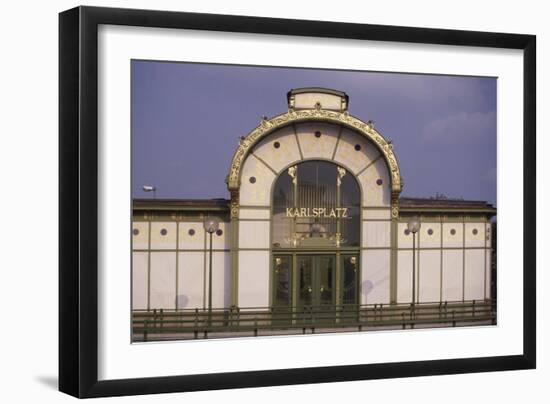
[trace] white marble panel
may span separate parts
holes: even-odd
[[[179,222],[179,249],[190,250],[205,249],[205,233],[203,225],[203,222]]]
[[[256,145],[253,151],[254,155],[258,157],[271,167],[274,171],[279,172],[292,163],[301,159],[300,153],[294,130],[292,126],[287,126],[272,133],[265,138]],[[279,147],[275,148],[276,142]]]
[[[443,248],[454,247],[459,247],[459,248],[463,247],[463,223],[459,222],[455,223],[443,223]],[[452,233],[454,229],[454,234]]]
[[[239,276],[238,299],[239,307],[243,308],[250,307],[267,307],[269,304],[269,281],[270,255],[269,251],[239,251]]]
[[[441,248],[441,223],[437,222],[422,222],[420,230],[417,235],[417,240],[419,240],[419,248]]]
[[[355,174],[364,168],[380,155],[379,151],[368,139],[361,135],[346,128],[342,132],[335,156],[333,160],[340,162],[346,166]],[[359,146],[359,150],[355,149]]]
[[[269,221],[271,213],[270,208],[260,209],[252,209],[240,208],[239,213],[239,219],[258,219],[263,220],[268,219]]]
[[[248,155],[243,167],[241,175],[240,200],[240,205],[266,206],[270,206],[271,202],[271,188],[276,175],[263,163],[252,155]]]
[[[391,221],[362,221],[363,237],[363,247],[390,247],[391,239]]]
[[[413,255],[412,250],[404,250],[402,251],[398,251],[397,257],[397,303],[412,303],[412,263]]]
[[[299,94],[294,94],[294,109],[315,109],[318,102],[324,110],[325,109],[340,111],[341,107],[342,97],[335,95],[331,94],[319,93],[303,93]]]
[[[363,214],[363,219],[368,220],[390,220],[391,218],[391,211],[389,208],[385,209],[373,209],[363,208],[362,212]]]
[[[214,249],[220,250],[225,249],[230,249],[230,223],[224,222],[220,222],[218,231],[212,235],[213,250]],[[207,250],[209,247],[209,236],[207,233]]]
[[[204,295],[205,267],[205,252],[189,251],[179,253],[178,264],[178,294],[177,298],[178,304],[178,308],[183,309],[193,309],[197,308],[202,309],[205,303]]]
[[[465,267],[464,296],[465,300],[482,300],[485,296],[485,260],[484,251],[480,249],[474,250],[465,250]]]
[[[301,149],[304,159],[315,159],[315,158],[331,160],[333,155],[341,127],[336,125],[319,122],[314,122],[312,123],[303,123],[295,125],[296,131]],[[321,137],[316,137],[315,134],[317,131],[321,133]]]
[[[390,249],[385,250],[366,250],[362,251],[361,268],[361,304],[387,304],[390,300]]]
[[[358,177],[363,193],[363,206],[374,206],[378,207],[383,206],[390,206],[391,200],[391,184],[385,159],[381,158],[361,173]],[[383,181],[380,185],[378,180]]]
[[[147,268],[148,262],[148,252],[134,252],[132,258],[132,309],[137,310],[143,310],[147,309],[147,288],[148,272]]]
[[[137,221],[132,223],[132,247],[134,250],[139,249],[149,249],[148,240],[148,236],[149,222],[143,222]]]
[[[465,223],[465,247],[485,247],[485,222],[480,222],[478,223]]]
[[[239,221],[239,248],[269,248],[270,230],[270,222],[266,221]]]
[[[157,250],[176,249],[176,222],[151,222],[151,250]]]
[[[216,309],[230,307],[231,301],[231,280],[230,257],[230,252],[213,252],[212,259],[212,307]],[[206,253],[206,287],[207,299],[208,297],[208,284],[209,268],[210,262],[208,253]]]
[[[463,299],[462,289],[463,283],[463,254],[462,250],[443,250],[442,285],[443,285],[442,292],[442,301],[458,301]]]
[[[150,309],[175,309],[176,293],[176,252],[151,252],[150,287]]]
[[[441,250],[423,250],[419,251],[418,270],[418,302],[439,302],[440,298],[440,292],[441,286],[440,282],[441,276]]]

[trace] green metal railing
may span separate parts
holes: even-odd
[[[189,339],[251,335],[258,336],[287,330],[296,333],[314,333],[320,330],[324,332],[352,328],[360,331],[367,328],[385,327],[390,328],[403,328],[450,326],[477,324],[496,324],[496,302],[492,300],[474,300],[470,301],[406,304],[392,304],[286,307],[257,307],[222,309],[191,309],[169,310],[158,309],[148,310],[134,310],[132,314],[133,341],[144,341],[166,339]]]

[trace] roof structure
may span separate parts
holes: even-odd
[[[439,198],[425,198],[399,197],[399,207],[402,212],[422,212],[445,213],[466,213],[464,212],[479,213],[496,214],[496,208],[486,201],[457,199]]]

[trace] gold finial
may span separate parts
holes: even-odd
[[[340,186],[342,182],[342,178],[346,175],[346,170],[342,167],[338,166],[337,169],[338,173],[337,180],[337,186]]]
[[[288,175],[291,176],[293,184],[296,185],[297,183],[297,166],[292,166],[288,168]]]

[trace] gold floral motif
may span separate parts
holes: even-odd
[[[230,218],[233,219],[238,219],[239,211],[239,195],[238,191],[233,191],[231,192],[230,213]]]
[[[297,183],[297,166],[290,166],[288,170],[288,175],[292,178],[292,182],[295,186]]]
[[[396,196],[392,197],[391,206],[391,218],[394,219],[398,219],[399,217],[399,211],[398,198],[399,197]]]
[[[296,123],[311,120],[340,124],[355,130],[375,144],[381,151],[390,169],[391,185],[392,195],[397,196],[401,192],[402,184],[400,173],[396,157],[391,146],[382,135],[377,132],[373,125],[364,122],[348,113],[348,111],[340,112],[321,109],[310,109],[298,110],[290,109],[287,112],[269,119],[262,119],[261,123],[245,137],[240,140],[238,147],[233,157],[228,177],[228,188],[230,191],[239,189],[240,183],[240,172],[246,156],[255,144],[256,144],[264,137],[276,130],[291,123]]]
[[[337,186],[341,186],[342,180],[342,179],[346,174],[346,170],[343,168],[339,166],[337,168],[338,175],[337,178]]]

